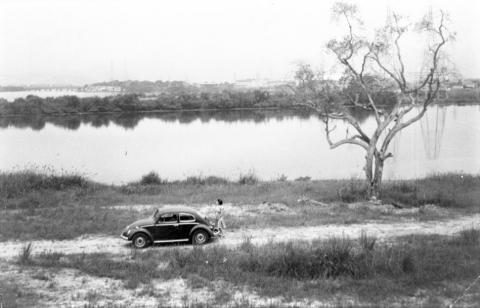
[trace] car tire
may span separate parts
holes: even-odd
[[[198,230],[194,232],[192,236],[192,243],[195,245],[202,245],[207,243],[209,238],[209,236],[207,232],[203,230]]]
[[[146,234],[142,233],[140,233],[133,236],[132,241],[133,246],[138,249],[142,249],[147,247],[149,243],[149,240]]]

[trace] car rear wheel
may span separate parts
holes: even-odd
[[[135,235],[132,240],[132,243],[135,248],[142,249],[148,246],[148,239],[146,235],[142,233]]]
[[[193,244],[198,245],[202,245],[208,242],[209,237],[207,232],[203,230],[198,230],[193,233],[192,240]]]

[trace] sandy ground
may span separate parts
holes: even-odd
[[[216,281],[213,289],[205,287],[191,288],[184,279],[179,278],[166,280],[158,279],[153,280],[149,285],[141,285],[134,289],[126,289],[122,281],[114,279],[91,276],[74,269],[56,269],[52,270],[36,267],[21,266],[11,263],[0,263],[0,280],[14,281],[17,288],[22,294],[16,301],[16,307],[141,307],[186,307],[197,304],[203,304],[209,307],[214,302],[219,290],[230,295],[229,299],[221,303],[221,307],[332,307],[368,306],[368,304],[359,302],[358,298],[349,296],[327,301],[322,301],[305,299],[294,301],[288,301],[281,295],[273,297],[262,297],[245,287],[239,287],[222,280]],[[401,303],[417,307],[426,299],[421,296],[403,297]],[[399,300],[397,297],[391,300]]]
[[[161,306],[176,307],[184,307],[190,304],[215,302],[215,298],[218,294],[211,289],[205,288],[191,288],[182,278],[167,280],[158,279],[147,285],[141,285],[135,289],[125,289],[123,282],[118,280],[91,276],[74,269],[49,269],[16,265],[14,261],[26,243],[25,241],[0,241],[0,280],[13,282],[25,295],[32,294],[16,302],[21,307],[31,307],[34,301],[36,307],[81,307],[90,306],[157,307]],[[262,244],[270,241],[277,242],[301,239],[305,240],[326,239],[332,237],[344,237],[357,238],[363,232],[376,237],[381,241],[388,241],[398,236],[414,234],[432,234],[449,235],[471,227],[480,228],[480,214],[447,220],[422,222],[402,220],[396,223],[369,222],[360,224],[340,225],[335,224],[307,227],[286,227],[228,230],[225,237],[206,246],[207,249],[216,245],[226,245],[232,247],[239,245],[245,238],[249,238],[255,244]],[[34,255],[48,250],[66,254],[93,253],[110,253],[119,258],[128,258],[132,251],[130,244],[117,236],[95,235],[86,235],[70,240],[55,241],[49,240],[31,241]],[[341,298],[339,302],[322,302],[305,300],[298,302],[288,302],[281,296],[270,298],[261,297],[250,290],[232,285],[224,281],[219,281],[214,290],[223,290],[231,295],[230,302],[232,307],[241,303],[247,306],[303,307],[334,307],[340,304],[348,306],[360,303],[356,298]],[[287,213],[292,210],[281,204],[264,204],[253,206],[233,206],[226,204],[226,210],[233,215],[246,216],[260,213],[283,212]],[[416,295],[408,298],[402,298],[400,301],[417,305],[426,299]],[[123,210],[129,208],[141,211],[151,211],[155,206],[148,205],[142,206],[137,205],[130,207],[117,207]],[[208,215],[215,211],[215,207],[204,205],[196,207],[203,213]],[[169,249],[176,246],[163,246],[157,245],[148,249]],[[366,204],[352,204],[348,207],[364,207]],[[398,210],[389,208],[386,210],[398,215]],[[372,207],[383,211],[386,207]],[[192,245],[184,245],[187,250]],[[411,211],[411,208],[399,211]],[[450,299],[443,299],[445,304]],[[392,299],[394,303],[400,299]],[[319,206],[331,206],[325,204]]]
[[[255,244],[262,244],[270,241],[277,242],[302,239],[303,240],[326,239],[332,237],[340,237],[344,236],[352,238],[359,237],[362,231],[381,240],[387,240],[394,237],[415,234],[437,234],[444,235],[453,234],[470,227],[480,228],[480,214],[466,216],[454,219],[441,221],[385,223],[369,223],[345,225],[327,225],[308,227],[285,227],[254,229],[244,229],[232,231],[227,231],[225,237],[215,242],[212,246],[220,244],[231,246],[239,245],[247,236]],[[126,255],[131,253],[131,249],[127,242],[116,236],[92,235],[86,235],[70,240],[63,240],[59,241],[45,240],[30,241],[33,246],[33,255],[45,251],[52,251],[67,254],[90,253],[108,253],[120,255]],[[26,243],[25,241],[8,241],[0,243],[0,259],[12,259],[16,257]],[[156,246],[152,249],[164,249],[171,246]]]

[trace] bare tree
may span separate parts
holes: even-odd
[[[334,39],[328,42],[327,47],[345,71],[341,82],[325,79],[322,74],[315,74],[309,65],[301,65],[296,73],[297,86],[295,87],[296,103],[313,109],[318,112],[325,123],[326,138],[332,149],[347,144],[359,146],[366,151],[364,172],[369,186],[369,196],[373,199],[379,198],[380,194],[384,164],[387,159],[394,155],[388,151],[390,143],[397,133],[422,118],[428,108],[434,101],[444,79],[445,71],[442,60],[444,56],[443,50],[446,43],[455,37],[447,28],[447,16],[442,10],[436,16],[430,12],[417,24],[408,24],[404,18],[396,13],[390,14],[384,27],[377,30],[373,39],[368,40],[355,32],[363,26],[358,14],[356,5],[337,2],[333,8],[334,16],[345,21],[347,28],[347,35],[340,40]],[[425,72],[413,80],[408,80],[401,47],[402,40],[409,33],[423,34],[427,38],[420,42],[426,46],[425,58],[426,68]],[[370,111],[375,119],[376,127],[373,132],[366,132],[352,113],[352,108]],[[334,141],[332,134],[336,127],[333,122],[343,120],[349,128],[343,138]],[[386,99],[381,93],[393,93],[393,99]]]

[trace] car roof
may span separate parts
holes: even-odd
[[[198,211],[192,208],[184,206],[166,206],[158,208],[158,214],[162,214],[172,212],[182,212],[194,214],[199,216],[199,215]]]

